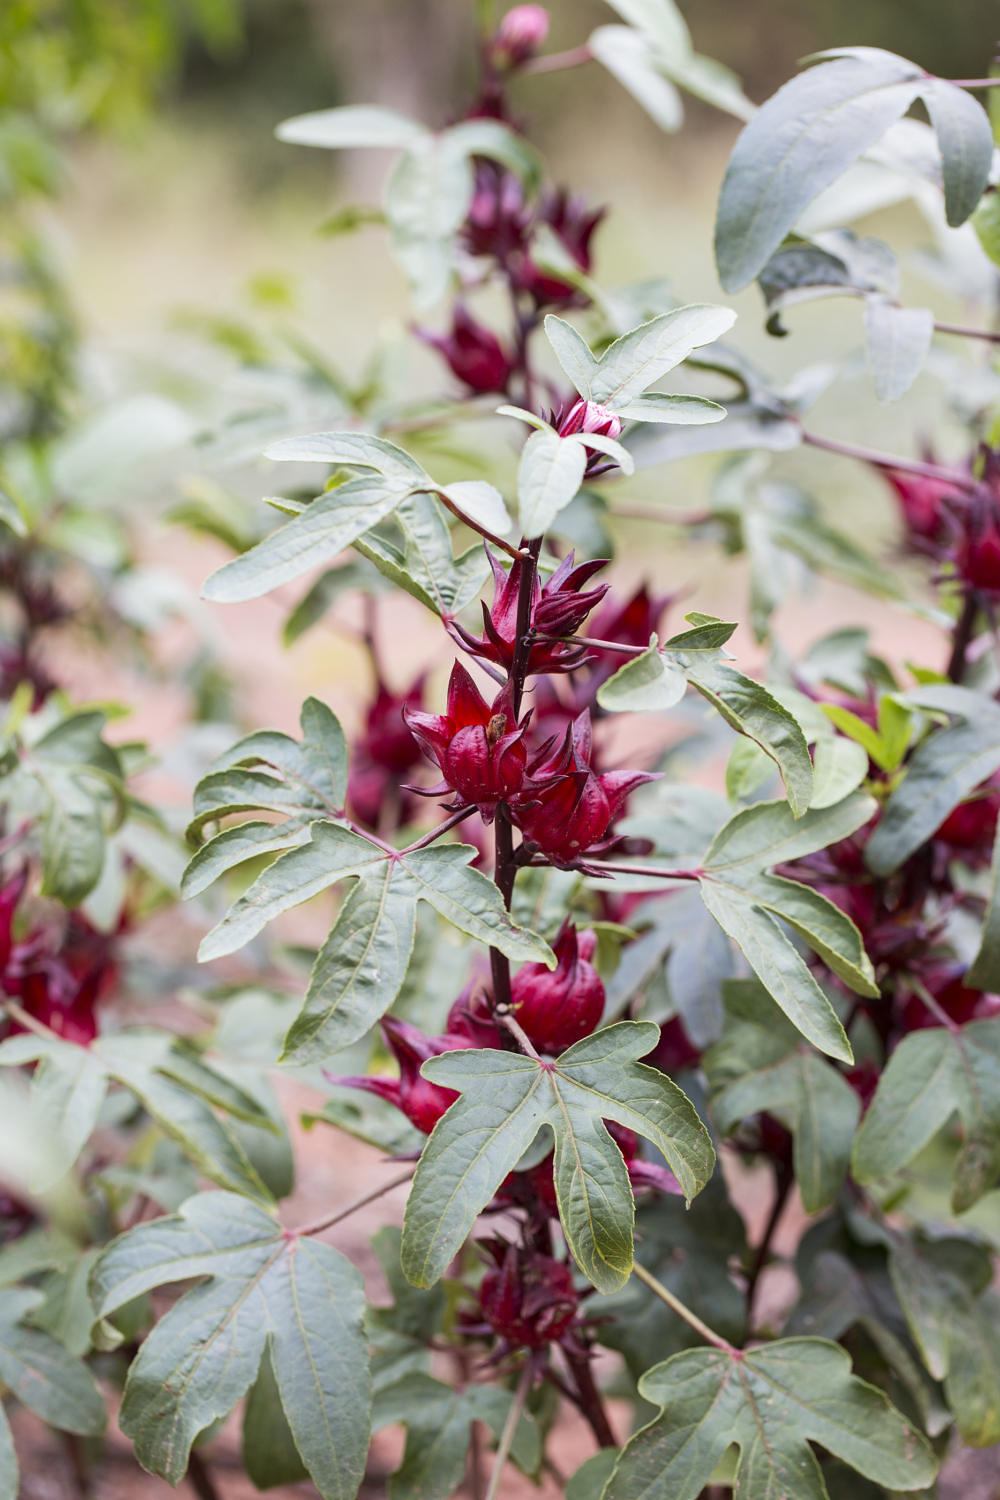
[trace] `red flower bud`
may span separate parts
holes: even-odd
[[[989,861],[1000,812],[1000,786],[995,779],[970,799],[959,804],[940,825],[934,838],[967,855],[977,855],[984,861]]]
[[[446,712],[443,716],[405,710],[406,722],[426,754],[438,764],[445,778],[445,786],[426,790],[425,795],[437,795],[450,787],[464,803],[476,803],[484,820],[491,821],[498,802],[518,796],[524,780],[527,754],[523,740],[525,724],[515,725],[509,689],[505,688],[490,706],[486,703],[466,669],[455,662],[449,682]]]
[[[371,827],[378,826],[388,797],[399,800],[400,778],[419,764],[420,754],[403,716],[405,709],[419,709],[423,701],[424,677],[423,673],[405,694],[396,694],[379,680],[375,697],[367,713],[365,729],[356,742],[352,756],[348,785],[348,802],[352,812],[360,821]],[[404,820],[406,809],[404,803],[400,807],[400,821]]]
[[[462,304],[455,307],[451,332],[446,335],[438,335],[422,329],[417,330],[418,336],[426,343],[440,352],[457,378],[475,393],[505,392],[513,367],[512,361],[497,337],[489,328],[472,318]]]
[[[649,773],[625,770],[596,774],[590,767],[592,747],[590,716],[586,711],[576,719],[562,747],[554,751],[546,745],[530,767],[531,793],[512,811],[527,843],[536,845],[552,863],[562,867],[571,866],[603,840],[629,793],[641,784],[657,778]]]
[[[944,479],[934,478],[908,472],[889,469],[882,471],[895,493],[908,540],[920,551],[930,550],[946,541],[950,527],[950,514],[947,502],[961,500],[962,489]]]
[[[701,1053],[691,1042],[680,1017],[673,1017],[660,1027],[660,1039],[654,1051],[645,1059],[646,1063],[669,1075],[684,1069],[697,1066],[700,1060]]]
[[[531,213],[525,202],[521,182],[515,174],[490,161],[478,159],[476,163],[475,190],[463,229],[463,237],[471,254],[475,256],[491,255],[502,263],[522,251],[531,221]]]
[[[987,593],[1000,593],[1000,504],[992,498],[977,497],[963,518],[963,535],[956,558],[957,571],[962,580],[973,588]]]
[[[53,950],[53,934],[41,928],[11,946],[0,982],[5,993],[18,999],[24,1011],[66,1040],[86,1047],[98,1034],[98,1007],[118,978],[118,966],[115,951],[115,934],[100,933],[80,913],[71,913],[57,937],[58,947]],[[7,889],[11,895],[14,882]]]
[[[535,4],[522,4],[514,7],[503,16],[489,47],[491,59],[497,67],[510,68],[519,66],[530,59],[545,42],[549,29],[549,15],[542,6]]]
[[[579,1299],[569,1265],[545,1255],[496,1241],[485,1244],[497,1264],[484,1275],[479,1291],[479,1301],[483,1316],[496,1335],[511,1347],[538,1349],[563,1337],[577,1318]]]
[[[342,1077],[327,1073],[330,1082],[370,1092],[388,1101],[401,1111],[419,1131],[428,1134],[458,1096],[455,1091],[433,1084],[421,1076],[420,1068],[427,1059],[452,1051],[468,1048],[474,1044],[466,1037],[446,1034],[438,1037],[428,1037],[412,1024],[392,1017],[385,1017],[380,1024],[386,1041],[399,1067],[399,1077],[395,1079],[373,1076]]]
[[[576,566],[574,554],[570,552],[542,586],[535,575],[529,621],[530,627],[545,634],[559,635],[575,633],[589,613],[605,596],[608,585],[602,584],[584,592],[584,585],[606,564],[604,560],[594,560]],[[494,577],[494,599],[490,609],[483,603],[484,635],[478,639],[456,623],[453,628],[462,645],[473,655],[496,663],[510,671],[517,641],[517,619],[522,563],[516,559],[508,573],[487,548]],[[530,650],[527,671],[532,674],[571,671],[586,659],[586,649],[563,643],[538,642]]]
[[[600,1022],[605,1002],[604,985],[590,962],[597,944],[592,931],[578,932],[567,918],[553,946],[559,964],[553,972],[540,963],[526,964],[512,980],[512,998],[515,1017],[539,1052],[557,1054],[592,1032]]]
[[[466,1037],[469,1045],[481,1048],[504,1048],[504,1037],[493,1015],[491,997],[480,978],[475,978],[468,983],[452,1005],[447,1015],[446,1028],[448,1035]]]

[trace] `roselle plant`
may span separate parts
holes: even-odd
[[[999,253],[991,125],[975,94],[994,79],[949,81],[873,48],[824,54],[756,111],[724,67],[698,54],[671,0],[612,0],[620,19],[571,52],[546,54],[547,13],[531,4],[485,22],[478,93],[463,115],[438,132],[386,109],[348,107],[296,118],[278,130],[289,143],[395,150],[381,217],[415,299],[414,337],[439,358],[452,395],[419,402],[370,381],[326,382],[344,410],[336,428],[272,441],[267,457],[292,466],[279,526],[212,574],[204,596],[223,606],[310,579],[288,615],[287,640],[315,626],[341,596],[360,598],[374,686],[353,742],[318,695],[304,702],[299,736],[256,729],[223,754],[196,786],[183,894],[213,917],[182,1025],[138,1025],[122,973],[170,896],[171,828],[131,784],[147,752],[111,736],[108,711],[77,707],[23,655],[13,664],[4,733],[0,972],[7,1030],[0,1046],[9,1141],[0,1251],[0,1378],[9,1396],[64,1434],[85,1491],[109,1399],[142,1467],[211,1498],[217,1428],[241,1402],[245,1472],[261,1490],[309,1478],[324,1500],[352,1500],[365,1482],[373,1430],[406,1429],[392,1497],[498,1496],[510,1467],[577,1500],[929,1495],[957,1449],[1000,1443],[1000,1305],[992,1288],[1000,1162],[1000,726],[994,616],[1000,594],[1000,506],[990,321]],[[549,182],[521,124],[532,76],[598,62],[668,130],[681,123],[679,86],[746,120],[721,189],[716,253],[725,292],[757,280],[774,334],[802,301],[841,294],[860,304],[875,395],[898,400],[926,364],[954,390],[970,439],[965,457],[908,459],[828,436],[803,419],[832,372],[807,370],[781,388],[725,341],[736,318],[727,306],[676,303],[660,282],[607,290],[595,278],[599,210]],[[733,622],[688,612],[650,582],[623,591],[608,554],[635,515],[748,556],[752,630],[772,651],[767,685],[736,666]],[[774,639],[774,614],[791,577],[828,573],[929,615],[942,634],[939,660],[890,664],[853,628],[799,646]],[[930,602],[908,600],[905,584],[768,460],[803,444],[878,473]],[[336,1167],[354,1134],[383,1153],[368,1193],[331,1202],[309,1223],[280,1205],[295,1187],[288,1123],[272,1084],[277,1067],[324,1095],[311,1117]],[[858,209],[913,193],[936,238],[939,276],[955,271],[982,320],[966,328],[904,304],[893,252],[846,227]],[[618,503],[632,471],[696,453],[728,453],[703,512]],[[373,1301],[337,1238],[343,1221],[405,1183],[407,1211],[373,1240],[388,1290]],[[402,681],[389,589],[439,632],[424,672]],[[277,938],[276,918],[332,890],[332,926],[316,951]],[[569,1475],[553,1463],[548,1438],[569,1411],[593,1440]],[[751,1233],[729,1194],[753,1166],[767,1184],[767,1220]],[[671,748],[629,756],[620,714],[651,714]],[[0,1436],[0,1497],[17,1495],[17,1463],[6,1423]],[[981,352],[960,381],[934,334]],[[680,774],[691,756],[719,764],[718,792]],[[477,306],[482,291],[503,291],[511,316],[498,327]],[[43,628],[45,595],[23,586],[23,616]],[[13,543],[10,577],[29,578],[30,545]],[[784,1301],[767,1284],[776,1264],[795,1282]],[[166,993],[150,941],[143,981]],[[471,430],[479,462],[455,463]]]

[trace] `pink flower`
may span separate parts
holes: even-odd
[[[535,4],[521,4],[514,7],[503,16],[489,47],[489,55],[495,66],[502,68],[515,68],[528,61],[544,43],[547,37],[550,23],[548,13],[542,6]]]

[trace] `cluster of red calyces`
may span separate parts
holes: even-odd
[[[0,990],[32,1018],[68,1041],[87,1046],[97,1034],[99,1006],[115,985],[118,975],[116,936],[99,932],[81,913],[72,912],[57,922],[30,926],[23,936],[16,936],[16,924],[27,886],[27,874],[19,873],[0,888]],[[11,1029],[20,1029],[15,1021]]]
[[[525,1349],[539,1352],[552,1343],[565,1343],[572,1339],[579,1320],[581,1298],[568,1263],[529,1247],[516,1246],[498,1238],[480,1241],[479,1246],[489,1257],[490,1265],[479,1286],[476,1312],[463,1318],[464,1332],[469,1335],[490,1335],[498,1341],[498,1358],[510,1350]]]
[[[1000,596],[1000,451],[982,446],[964,469],[955,469],[952,477],[946,468],[938,475],[888,469],[885,473],[896,495],[909,547],[934,561],[942,571],[958,580],[967,590],[988,596]]]

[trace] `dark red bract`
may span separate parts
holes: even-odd
[[[512,812],[527,842],[537,847],[555,866],[570,867],[606,838],[611,824],[621,810],[628,794],[641,784],[656,779],[654,775],[638,771],[622,770],[597,774],[591,769],[592,735],[589,711],[576,718],[561,747],[544,747],[530,767],[532,785],[539,788]]]
[[[417,329],[420,338],[440,353],[458,379],[471,391],[478,394],[505,392],[514,366],[512,359],[494,333],[488,327],[474,319],[463,304],[455,307],[451,329],[446,335],[435,334],[423,329]]]
[[[458,1096],[455,1091],[434,1084],[420,1076],[420,1067],[430,1058],[454,1050],[469,1048],[474,1044],[468,1037],[452,1035],[429,1037],[412,1024],[392,1017],[385,1017],[380,1024],[386,1041],[399,1067],[399,1077],[394,1079],[370,1075],[345,1077],[329,1074],[330,1081],[338,1085],[361,1089],[383,1098],[400,1110],[418,1130],[428,1135]]]
[[[347,800],[353,814],[362,822],[371,827],[379,826],[387,803],[395,803],[400,814],[405,811],[405,796],[400,785],[400,778],[413,770],[420,762],[420,752],[404,719],[404,710],[419,710],[423,702],[424,678],[423,673],[404,694],[395,694],[380,680],[362,732],[356,741],[351,756]]]
[[[590,931],[578,932],[567,917],[553,946],[559,964],[553,972],[540,963],[526,964],[515,976],[512,983],[512,998],[515,1017],[536,1048],[542,1052],[557,1054],[592,1032],[600,1022],[605,1002],[604,985],[590,961],[596,948],[596,936]]]
[[[549,1256],[495,1241],[486,1245],[497,1264],[484,1275],[479,1292],[479,1302],[483,1317],[493,1332],[511,1348],[540,1349],[564,1336],[577,1318],[579,1297],[568,1265]]]
[[[439,765],[446,785],[426,791],[433,796],[451,788],[463,802],[476,804],[483,818],[490,822],[499,802],[517,797],[524,781],[527,753],[524,741],[524,726],[515,724],[509,689],[504,689],[490,705],[486,703],[466,669],[456,662],[449,681],[446,714],[438,715],[406,710],[404,719],[425,753]]]
[[[536,576],[533,582],[529,627],[547,635],[573,634],[608,591],[605,583],[588,590],[584,587],[605,564],[604,560],[593,560],[577,565],[571,552],[542,585]],[[461,644],[470,654],[495,663],[510,671],[517,642],[517,620],[522,564],[516,559],[508,572],[488,550],[490,563],[494,576],[494,598],[491,606],[482,605],[484,634],[477,639],[457,623],[452,627]],[[531,646],[527,669],[529,674],[569,672],[586,659],[586,648],[558,642],[537,642]]]

